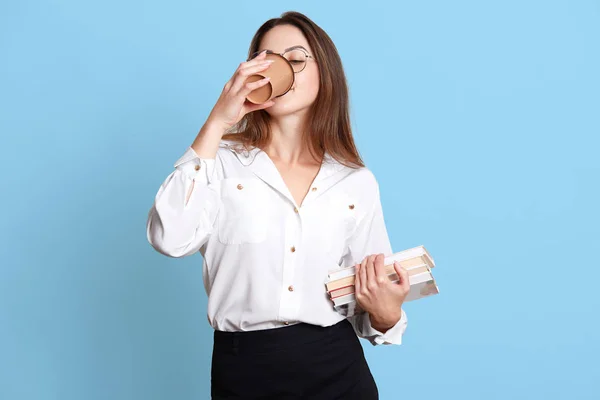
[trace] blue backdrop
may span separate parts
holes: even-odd
[[[262,22],[292,8],[305,13],[329,33],[341,53],[350,85],[352,120],[359,149],[381,184],[383,206],[392,243],[396,250],[424,244],[434,256],[441,295],[405,305],[410,323],[401,346],[374,347],[362,341],[382,399],[600,399],[598,296],[600,235],[600,163],[598,159],[600,124],[600,3],[596,1],[545,1],[299,2],[281,1],[206,3],[195,1],[40,1],[3,1],[0,7],[0,131],[1,135],[0,326],[0,400],[208,399],[213,331],[207,322],[200,256],[172,260],[155,252],[145,240],[146,217],[158,187],[201,127],[224,85],[246,53],[250,39]]]

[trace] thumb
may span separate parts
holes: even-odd
[[[410,290],[410,286],[409,277],[407,270],[403,267],[396,261],[394,261],[394,268],[399,278],[399,285],[406,293]]]

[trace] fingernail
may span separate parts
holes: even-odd
[[[268,75],[267,77],[263,78],[262,81],[267,81],[271,79]]]
[[[271,64],[275,61],[273,60],[265,60],[265,61],[261,63],[263,64]]]

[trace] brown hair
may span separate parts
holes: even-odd
[[[261,40],[268,31],[278,25],[291,25],[299,28],[306,38],[312,50],[319,69],[320,83],[317,97],[308,114],[306,132],[304,136],[304,142],[312,156],[316,159],[321,159],[326,151],[339,162],[351,168],[356,168],[364,166],[353,139],[349,114],[349,99],[347,82],[340,57],[333,42],[326,32],[306,16],[298,12],[289,11],[282,14],[280,18],[274,18],[267,21],[257,30],[251,42],[248,54],[249,57],[258,50]],[[224,135],[223,139],[233,140],[254,147],[262,148],[270,142],[271,132],[269,123],[270,115],[264,110],[258,110],[247,114]]]

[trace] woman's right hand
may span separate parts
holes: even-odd
[[[223,91],[209,115],[208,120],[217,125],[222,127],[224,131],[235,125],[248,113],[259,110],[264,109],[273,105],[275,101],[271,100],[262,104],[254,104],[246,100],[246,96],[252,91],[267,84],[270,80],[267,78],[254,82],[250,83],[245,82],[248,76],[267,69],[271,63],[266,57],[266,52],[263,51],[253,59],[240,64],[231,78],[225,85]]]

